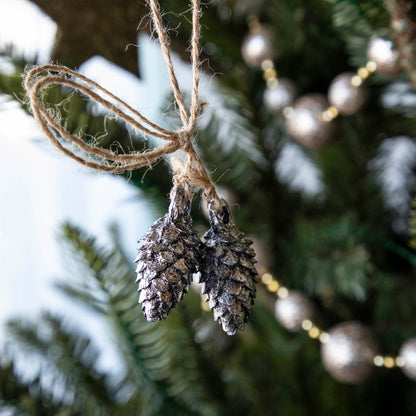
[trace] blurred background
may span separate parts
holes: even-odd
[[[30,65],[54,62],[74,68],[113,92],[157,124],[174,130],[179,125],[164,63],[157,44],[150,36],[152,30],[145,1],[73,0],[0,0],[0,301],[0,415],[328,415],[416,414],[416,361],[415,218],[412,209],[416,180],[416,44],[416,10],[412,2],[404,0],[341,1],[335,0],[214,0],[203,6],[201,99],[208,103],[201,112],[196,139],[199,153],[223,197],[229,202],[237,226],[255,241],[259,279],[257,299],[245,331],[231,338],[221,331],[196,283],[166,321],[147,324],[139,307],[134,268],[137,241],[154,221],[167,211],[171,177],[167,163],[161,161],[154,168],[115,176],[89,170],[55,151],[28,111],[21,74]],[[44,98],[55,107],[68,130],[109,149],[116,142],[126,152],[156,145],[150,137],[145,142],[136,132],[78,94],[54,86]],[[171,39],[173,59],[179,81],[187,99],[192,87],[188,42],[192,30],[187,2],[176,0],[160,0]],[[193,203],[193,223],[201,236],[210,227],[198,196]]]

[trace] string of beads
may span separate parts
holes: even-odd
[[[393,47],[393,43],[387,40],[374,37],[368,42],[367,53],[368,61],[354,72],[344,72],[335,77],[329,86],[327,96],[320,94],[307,94],[296,99],[296,88],[288,78],[279,78],[273,59],[274,53],[270,34],[259,22],[256,17],[251,16],[248,20],[249,32],[242,44],[242,56],[249,66],[263,71],[263,77],[266,84],[263,99],[265,107],[273,114],[282,114],[286,121],[287,132],[305,147],[314,148],[321,147],[330,140],[334,127],[332,121],[341,115],[348,116],[357,113],[365,103],[366,92],[362,84],[375,72],[388,76],[396,75],[400,70],[399,63],[399,53]],[[381,354],[378,344],[370,330],[359,322],[347,322],[341,323],[327,331],[322,329],[315,321],[315,312],[313,303],[301,292],[288,289],[269,272],[263,270],[261,281],[270,293],[276,294],[275,316],[279,323],[290,332],[304,330],[310,338],[319,340],[321,344],[321,356],[324,367],[338,381],[352,384],[362,382],[370,375],[374,367],[401,368],[405,375],[416,382],[416,336],[403,344],[397,356]]]
[[[398,355],[381,355],[379,346],[370,329],[356,321],[340,323],[327,331],[321,328],[316,321],[316,313],[314,305],[305,295],[298,291],[289,289],[270,272],[266,271],[260,274],[260,280],[268,292],[276,296],[274,311],[275,316],[280,325],[290,332],[305,331],[311,339],[319,341],[321,345],[321,357],[323,365],[332,377],[341,382],[351,384],[356,384],[362,382],[370,376],[374,368],[383,367],[387,369],[400,368],[405,375],[412,380],[416,381],[416,337],[409,339],[401,347]],[[203,310],[209,311],[209,305],[201,294],[201,306]]]
[[[359,111],[365,102],[366,92],[362,84],[374,72],[387,76],[396,75],[400,70],[398,62],[399,54],[393,47],[393,43],[387,40],[379,38],[372,38],[369,42],[367,50],[368,61],[355,72],[345,72],[335,77],[328,88],[327,98],[322,94],[306,94],[296,99],[296,87],[288,78],[279,78],[273,59],[274,55],[270,34],[259,22],[255,17],[249,17],[249,33],[245,38],[242,45],[242,55],[246,63],[251,67],[262,70],[266,86],[263,97],[264,105],[271,113],[278,114],[282,113],[286,120],[286,129],[291,136],[305,147],[318,148],[327,143],[331,138],[334,127],[332,121],[340,115],[349,116]]]

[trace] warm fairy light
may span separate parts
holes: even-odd
[[[372,61],[368,61],[366,65],[366,69],[367,68],[369,72],[375,72],[377,68],[377,66],[376,62]]]
[[[395,359],[393,357],[387,356],[384,359],[384,365],[386,368],[390,368],[394,367],[395,363]]]
[[[365,67],[362,67],[357,70],[357,74],[360,78],[365,79],[370,75],[370,74],[369,70]]]
[[[307,331],[309,331],[311,328],[312,330],[313,324],[311,320],[304,320],[302,323],[302,328]]]
[[[329,108],[322,113],[322,119],[327,122],[331,121],[338,116],[339,113],[336,107],[332,106],[330,106]]]
[[[276,79],[277,75],[277,72],[273,69],[269,69],[265,71],[264,72],[263,76],[265,80],[272,79]]]
[[[320,329],[314,326],[308,331],[308,333],[309,337],[313,339],[314,339],[318,338],[320,334]]]
[[[287,288],[283,287],[281,287],[277,292],[278,297],[281,298],[285,298],[287,297],[289,292]]]
[[[332,106],[331,106],[327,109],[328,113],[329,111],[333,117],[333,118],[337,117],[339,113],[336,107]]]
[[[261,278],[262,283],[266,285],[268,290],[271,292],[278,292],[283,289],[287,291],[287,289],[282,287],[282,289],[280,283],[276,280],[274,278],[272,274],[267,272],[262,275]]]
[[[267,86],[268,88],[272,88],[277,87],[277,86],[279,83],[277,78],[271,78],[266,80]]]
[[[330,337],[330,335],[326,332],[321,332],[321,334],[319,336],[319,340],[320,342],[325,344],[326,343],[327,343]]]
[[[278,291],[279,287],[279,283],[275,280],[274,280],[267,285],[267,289],[271,292],[275,292]]]
[[[266,285],[270,284],[273,280],[274,280],[272,275],[269,273],[264,273],[261,277],[262,283]]]
[[[404,367],[405,363],[405,361],[403,357],[398,356],[397,358],[396,356],[395,363],[397,367]]]
[[[262,62],[261,67],[263,71],[268,71],[274,69],[274,65],[272,61],[270,60],[266,60]]]
[[[383,366],[384,362],[384,358],[382,356],[378,355],[374,357],[373,361],[376,366],[379,367]]]
[[[355,87],[357,87],[361,85],[362,83],[362,78],[360,76],[356,75],[351,78],[351,85]]]
[[[328,122],[332,120],[333,118],[330,112],[326,110],[322,113],[322,117],[323,121],[324,121]]]
[[[404,365],[404,360],[402,357],[398,357],[386,356],[384,357],[380,355],[378,355],[374,357],[373,361],[376,366],[381,367],[383,366],[387,368],[392,368],[396,366],[399,367],[403,367]]]
[[[293,107],[288,106],[283,109],[283,115],[287,118],[291,118],[293,115],[294,111]]]
[[[261,275],[261,282],[266,285],[267,289],[271,292],[276,293],[279,298],[286,298],[289,294],[289,290],[276,280],[271,273],[267,272]],[[318,339],[322,344],[326,344],[330,339],[330,334],[319,328],[309,319],[302,320],[301,326],[303,330],[307,331],[308,335],[311,339]],[[396,357],[392,356],[387,356],[377,355],[373,357],[373,364],[378,367],[384,367],[390,369],[396,367],[405,367],[405,361],[403,357],[399,356]],[[201,295],[201,306],[204,311],[210,311],[209,303],[204,300]],[[329,113],[334,117],[339,113],[335,107],[330,107],[323,113]],[[286,107],[285,109],[292,108],[290,107]]]

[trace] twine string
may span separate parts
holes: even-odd
[[[169,47],[169,40],[165,29],[163,25],[159,5],[156,0],[150,0],[149,4],[154,25],[161,46],[161,50],[169,73],[171,85],[174,93],[175,100],[179,108],[180,116],[184,127],[186,129],[189,117],[183,96],[180,90],[179,84],[176,76],[171,58]],[[193,8],[194,4],[198,1],[193,0]]]
[[[190,114],[190,118],[188,126],[188,129],[192,131],[195,128],[198,114],[198,99],[199,79],[200,53],[199,41],[201,28],[199,22],[201,14],[200,5],[198,1],[194,1],[193,7],[192,24],[191,53],[191,58],[193,78],[193,84],[191,102]]]
[[[25,75],[25,84],[32,112],[44,133],[59,150],[83,165],[102,171],[117,173],[152,165],[161,158],[178,150],[183,151],[187,156],[186,164],[173,157],[170,161],[174,174],[173,182],[177,185],[181,183],[203,191],[202,196],[207,202],[214,199],[215,205],[219,207],[221,202],[216,192],[215,187],[195,150],[192,140],[192,136],[195,129],[198,115],[198,96],[200,59],[199,55],[200,19],[201,12],[199,0],[192,0],[192,17],[191,60],[193,81],[190,110],[187,109],[174,69],[169,48],[169,40],[163,24],[159,5],[156,0],[148,0],[153,22],[167,67],[174,96],[182,123],[182,127],[176,131],[167,130],[152,122],[121,99],[90,79],[64,66],[50,64],[31,68]],[[143,134],[152,136],[166,141],[166,143],[145,151],[122,154],[86,142],[66,129],[54,115],[53,109],[48,107],[43,103],[42,96],[46,89],[56,85],[69,87],[101,105]],[[81,153],[64,146],[59,140],[57,135],[73,144]]]

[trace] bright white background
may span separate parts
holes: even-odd
[[[58,238],[60,224],[68,220],[96,236],[100,243],[111,243],[107,230],[111,223],[117,223],[122,233],[122,240],[130,258],[134,259],[137,240],[153,222],[155,214],[151,212],[139,190],[127,183],[124,179],[96,172],[83,167],[55,150],[30,116],[24,113],[16,102],[6,102],[0,95],[0,349],[6,339],[4,324],[8,318],[17,316],[34,317],[42,308],[56,311],[78,322],[82,317],[84,329],[92,334],[103,350],[100,366],[114,370],[115,357],[108,345],[105,327],[93,317],[89,316],[53,289],[52,283],[60,278],[67,278],[69,274]],[[157,122],[167,86],[163,63],[154,43],[142,37],[139,42],[140,54],[147,58],[141,60],[142,80],[99,57],[92,58],[80,67],[79,71],[94,79]],[[49,62],[57,26],[35,6],[27,0],[0,0],[0,47],[12,43],[15,51],[27,58],[37,55],[40,64]],[[0,70],[5,64],[0,62]]]

